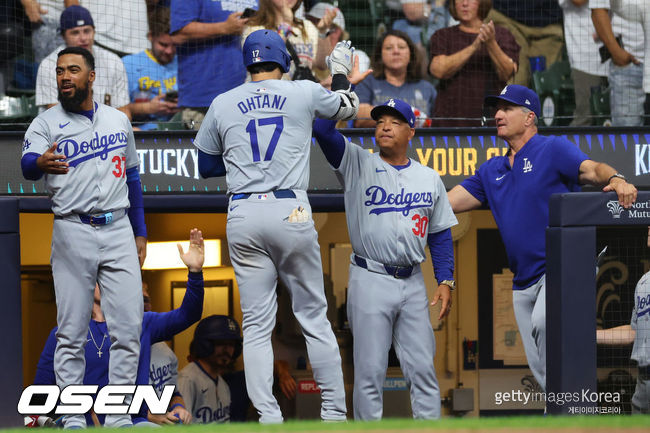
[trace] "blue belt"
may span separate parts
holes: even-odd
[[[382,264],[375,262],[381,266],[377,267],[368,265],[369,260],[355,254],[354,256],[354,260],[357,265],[363,268],[374,272],[378,272],[382,267],[386,274],[393,276],[395,278],[406,278],[410,277],[413,271],[414,267],[412,266],[397,266]]]
[[[55,219],[79,219],[82,223],[91,225],[92,226],[100,226],[107,225],[115,221],[120,218],[126,214],[126,209],[120,209],[120,210],[109,212],[102,214],[91,215],[85,214],[73,214],[65,216],[55,216]]]
[[[93,226],[105,225],[109,224],[114,220],[114,216],[112,212],[108,212],[101,215],[92,215],[78,214],[79,218],[83,223],[92,225]]]
[[[295,194],[292,190],[288,189],[281,189],[270,192],[278,199],[291,198],[296,198]],[[234,194],[231,198],[231,200],[236,200],[247,199],[252,196],[257,195],[262,195],[265,193],[240,193]]]

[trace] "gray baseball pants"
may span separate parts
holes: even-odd
[[[529,287],[523,290],[513,290],[513,300],[514,312],[530,369],[544,392],[546,388],[546,320],[545,297],[545,274],[538,281]]]
[[[57,345],[54,355],[54,367],[57,384],[61,389],[74,384],[83,384],[86,364],[84,352],[87,339],[93,301],[95,284],[99,284],[101,295],[101,306],[110,336],[109,384],[120,385],[135,384],[140,352],[140,338],[143,314],[143,300],[140,268],[132,229],[128,217],[124,215],[108,225],[94,226],[82,223],[76,215],[54,220],[52,240],[51,261],[56,296],[58,329],[56,333]],[[118,427],[132,424],[130,415],[106,415],[105,427]],[[85,427],[84,415],[71,415],[64,418],[64,427],[69,428],[74,426]]]
[[[410,389],[413,417],[417,419],[436,419],[440,417],[441,408],[440,391],[434,367],[435,339],[429,316],[429,302],[420,266],[415,267],[410,278],[398,279],[390,275],[370,271],[351,262],[349,274],[347,310],[348,318],[353,335],[354,371],[354,420],[380,420],[383,414],[383,388],[388,362],[388,353],[392,342],[399,360],[401,368]]]
[[[272,392],[273,376],[273,354],[271,335],[275,325],[277,309],[276,284],[279,277],[290,293],[293,312],[301,327],[306,340],[308,354],[315,380],[321,390],[322,403],[321,418],[328,421],[346,420],[345,394],[339,349],[336,339],[326,315],[327,306],[324,290],[320,249],[309,203],[305,191],[295,191],[297,198],[276,198],[273,193],[255,194],[248,198],[230,201],[227,223],[227,234],[229,250],[239,288],[243,319],[243,352],[247,390],[252,402],[259,414],[261,423],[278,423],[283,421],[281,410]],[[307,222],[288,222],[287,218],[297,206],[305,207],[310,216]]]

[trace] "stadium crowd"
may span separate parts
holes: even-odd
[[[592,125],[642,126],[650,108],[650,72],[644,57],[649,44],[643,7],[635,14],[636,3],[605,0],[539,0],[523,2],[508,0],[428,0],[354,1],[276,0],[212,1],[132,0],[118,3],[99,0],[11,0],[0,13],[0,25],[8,30],[0,33],[0,54],[6,62],[0,73],[0,97],[31,97],[38,110],[23,114],[23,122],[57,102],[53,68],[56,53],[67,46],[88,47],[97,59],[98,71],[94,99],[124,111],[137,129],[197,129],[214,97],[243,83],[248,79],[241,60],[241,45],[248,34],[260,28],[272,29],[282,35],[292,56],[291,67],[284,80],[309,79],[329,87],[331,79],[325,68],[325,59],[338,41],[351,39],[360,57],[360,71],[372,68],[372,73],[357,87],[362,106],[356,120],[348,122],[348,127],[371,127],[370,109],[390,98],[400,98],[413,105],[420,127],[486,126],[494,111],[482,105],[482,98],[501,90],[508,83],[530,86],[544,99],[543,125]],[[540,82],[553,81],[560,88],[546,90]],[[364,5],[371,10],[359,21],[359,7]]]

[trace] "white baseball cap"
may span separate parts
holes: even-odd
[[[322,19],[328,9],[337,9],[337,13],[333,20],[333,24],[337,25],[339,27],[343,30],[345,30],[345,20],[343,15],[341,11],[333,5],[329,3],[323,2],[319,2],[312,7],[307,14],[308,15],[318,19]]]

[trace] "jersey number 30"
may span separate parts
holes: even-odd
[[[256,126],[261,127],[271,125],[275,125],[275,129],[269,143],[264,157],[264,161],[270,161],[277,145],[283,130],[283,116],[277,116],[273,117],[256,119],[251,119],[247,125],[246,130],[250,137],[250,141],[252,149],[253,159],[254,162],[260,162],[260,151]]]
[[[413,221],[415,221],[415,227],[411,229],[416,236],[424,237],[427,232],[428,221],[428,217],[419,215],[420,214],[415,214],[412,218]]]

